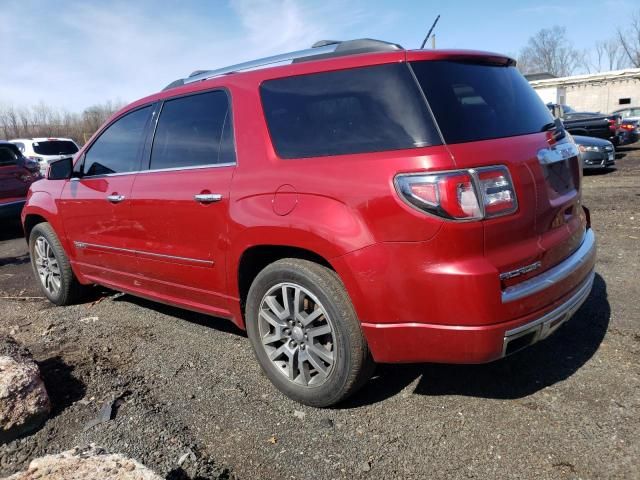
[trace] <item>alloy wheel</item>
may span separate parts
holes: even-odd
[[[40,236],[35,240],[34,253],[34,260],[37,272],[41,283],[45,290],[51,295],[55,297],[60,290],[61,284],[61,272],[59,263],[48,240],[44,236]]]
[[[271,288],[262,299],[259,312],[258,329],[262,345],[269,359],[279,372],[296,384],[307,387],[318,386],[325,382],[331,373],[336,360],[335,336],[332,320],[319,300],[305,287],[292,283],[279,283]]]

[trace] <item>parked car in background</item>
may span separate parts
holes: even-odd
[[[619,146],[632,144],[636,142],[640,139],[640,121],[627,119],[622,121],[620,125],[620,129],[621,133]]]
[[[617,110],[612,113],[615,114],[620,115],[623,121],[628,120],[636,121],[640,122],[640,107],[629,107]]]
[[[0,218],[5,219],[9,217],[19,218],[20,211],[25,203],[28,190],[31,184],[35,181],[41,178],[39,166],[37,163],[24,157],[17,147],[12,143],[4,141],[0,141]]]
[[[578,112],[569,106],[562,104],[554,104],[550,103],[546,106],[554,116],[562,121],[567,131],[573,135],[578,135],[601,138],[609,141],[616,145],[620,143],[620,137],[619,126],[621,122],[621,116],[616,114],[606,115],[589,112]]]
[[[610,141],[593,137],[589,137],[573,135],[573,139],[578,146],[584,169],[600,169],[610,167],[615,164],[615,147]]]
[[[22,139],[14,139],[9,141],[15,144],[26,157],[39,163],[41,171],[44,173],[49,163],[56,160],[72,157],[77,153],[79,149],[77,144],[71,138],[24,138]]]
[[[130,104],[107,121],[74,158],[51,163],[46,180],[34,184],[22,217],[36,279],[47,298],[58,306],[71,303],[85,284],[96,284],[230,320],[246,331],[259,363],[272,383],[293,399],[314,406],[328,406],[343,400],[369,380],[374,363],[482,363],[500,359],[549,336],[571,317],[588,296],[594,281],[596,245],[587,210],[582,204],[579,150],[560,122],[556,122],[509,56],[458,50],[406,50],[396,44],[364,39],[341,42],[322,42],[307,50],[274,57],[181,78],[164,90]],[[576,346],[567,336],[566,355]]]

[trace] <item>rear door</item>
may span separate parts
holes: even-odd
[[[140,170],[140,164],[146,130],[153,106],[146,106],[124,115],[109,125],[87,150],[80,165],[81,178],[74,178],[66,183],[59,201],[59,206],[67,235],[71,242],[75,260],[86,275],[97,277],[107,283],[129,283],[131,279],[126,275],[135,272],[135,253],[131,248],[131,239],[137,227],[131,218],[131,190],[136,173]]]
[[[553,118],[533,90],[513,66],[447,61],[413,62],[412,66],[458,168],[468,168],[486,165],[507,165],[513,180],[519,207],[516,214],[484,221],[484,242],[485,254],[501,273],[541,262],[529,275],[521,275],[506,283],[519,282],[555,265],[573,252],[581,243],[585,230],[586,221],[580,202],[581,165],[576,147],[568,137],[559,141],[554,140],[551,130]]]
[[[137,272],[142,278],[142,286],[167,299],[224,314],[226,305],[225,256],[228,245],[228,218],[230,185],[236,162],[229,94],[222,89],[166,100],[161,108],[149,157],[149,168],[136,177],[131,197],[132,221],[136,227],[133,246],[138,256]]]

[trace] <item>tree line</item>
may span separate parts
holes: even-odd
[[[625,26],[619,26],[614,34],[608,39],[596,42],[591,50],[582,50],[576,49],[567,37],[567,27],[557,26],[540,30],[531,37],[526,45],[517,56],[518,66],[523,73],[549,73],[559,77],[569,76],[580,73],[592,73],[629,68],[640,68],[640,9],[630,20],[629,24]]]
[[[34,106],[21,108],[10,105],[0,106],[0,139],[30,138],[37,137],[70,137],[82,146],[91,136],[111,115],[124,106],[122,101],[107,101],[103,103],[91,106],[78,113],[58,110],[42,102]]]

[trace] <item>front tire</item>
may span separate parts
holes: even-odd
[[[49,223],[44,222],[36,225],[32,230],[29,237],[29,247],[32,267],[42,292],[53,304],[60,306],[73,304],[82,295],[82,288],[72,271],[68,258],[57,236]]]
[[[374,365],[366,341],[363,336],[359,322],[345,288],[335,272],[321,265],[302,259],[282,259],[268,266],[257,275],[249,291],[246,308],[247,332],[258,360],[266,375],[276,387],[289,397],[301,403],[317,407],[326,407],[344,400],[358,389],[370,378]]]

